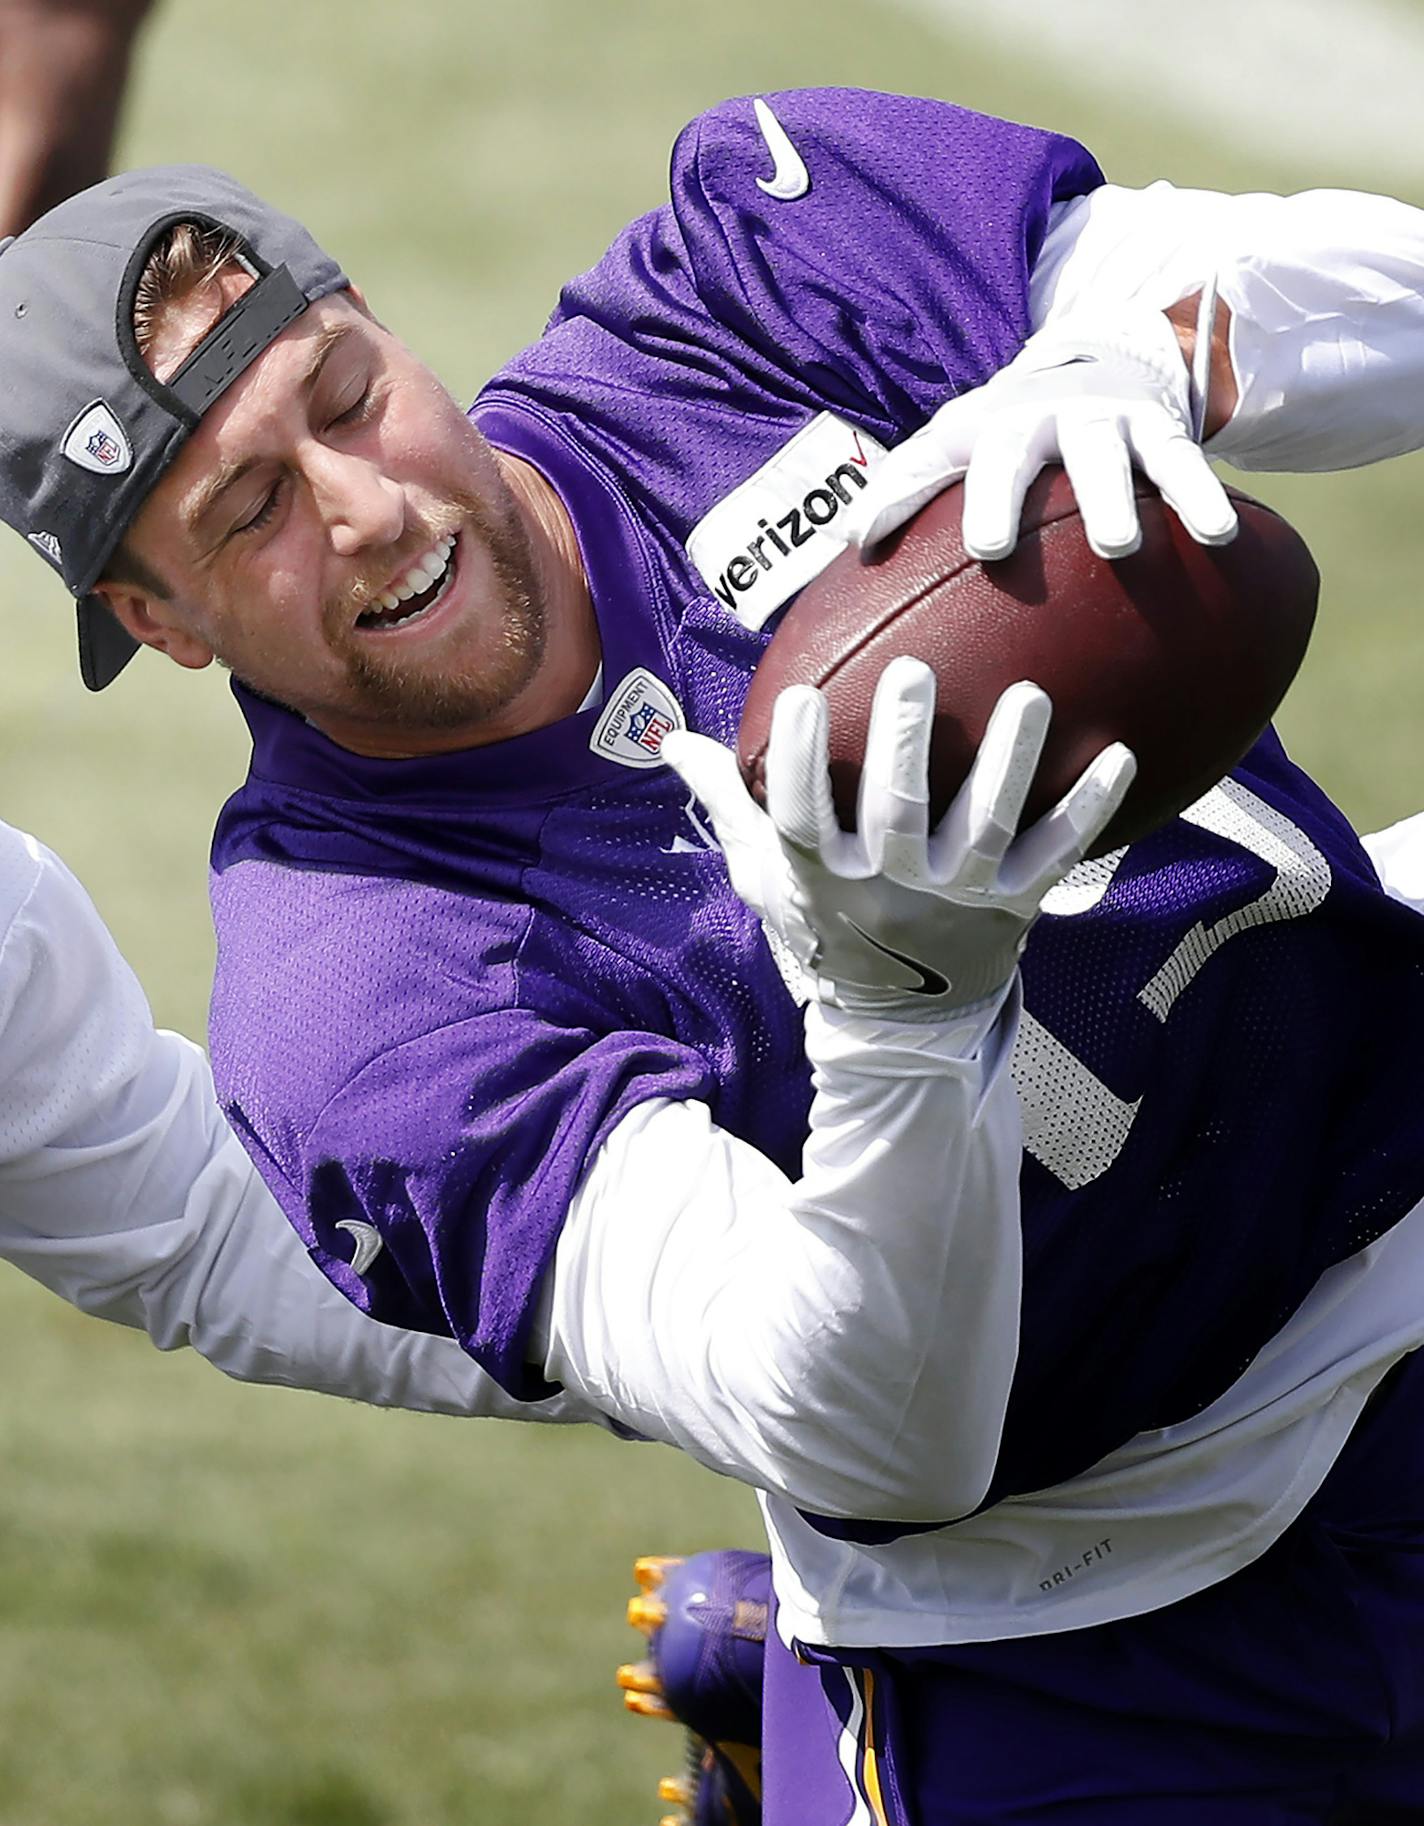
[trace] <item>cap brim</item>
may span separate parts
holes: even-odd
[[[140,644],[127,633],[99,596],[91,594],[77,601],[78,644],[81,675],[84,683],[91,691],[100,691],[113,681],[137,652]]]

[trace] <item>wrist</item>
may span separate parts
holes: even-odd
[[[812,1000],[805,1011],[806,1051],[813,1066],[853,1062],[859,1070],[886,1076],[915,1076],[935,1073],[945,1065],[976,1059],[997,1026],[1019,1005],[1017,970],[994,993],[971,1007],[941,1012],[935,1019],[900,1004],[876,1011]]]
[[[1204,373],[1205,410],[1202,420],[1200,441],[1205,442],[1224,428],[1234,415],[1239,399],[1239,384],[1231,358],[1229,335],[1232,315],[1229,305],[1217,298],[1212,314],[1213,320],[1208,332],[1210,352],[1199,370]],[[1203,293],[1199,289],[1166,309],[1165,313],[1189,371],[1198,371],[1199,318]]]

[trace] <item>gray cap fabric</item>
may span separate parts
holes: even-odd
[[[78,600],[80,663],[85,684],[97,691],[112,681],[137,648],[92,590],[133,519],[209,406],[307,305],[348,285],[347,277],[296,221],[271,208],[225,173],[201,166],[170,166],[124,173],[70,198],[0,249],[0,515],[43,554]],[[166,231],[180,221],[230,230],[258,279],[165,384],[155,379],[138,351],[132,309],[144,264]]]

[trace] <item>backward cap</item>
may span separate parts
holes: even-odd
[[[79,600],[81,669],[91,689],[103,688],[131,656],[135,646],[90,591],[151,491],[213,401],[306,305],[347,286],[346,275],[296,220],[272,208],[226,173],[200,165],[145,168],[110,178],[55,207],[18,238],[0,245],[0,516],[40,550]],[[133,329],[133,303],[144,265],[164,232],[181,221],[232,231],[259,279],[166,384],[155,379],[139,352]]]

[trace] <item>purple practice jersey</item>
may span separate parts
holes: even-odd
[[[651,1097],[705,1099],[718,1123],[796,1174],[810,1096],[799,1017],[756,922],[729,888],[720,854],[658,748],[678,724],[732,741],[748,680],[780,608],[834,552],[834,523],[880,455],[952,393],[983,383],[1029,334],[1028,279],[1054,205],[1102,181],[1093,160],[1073,142],[928,101],[823,90],[770,98],[805,170],[777,183],[753,103],[730,101],[691,124],[674,148],[671,204],[634,223],[597,266],[568,286],[544,336],[490,383],[473,410],[486,437],[540,469],[564,501],[581,544],[603,647],[602,701],[512,742],[422,760],[376,761],[348,754],[291,714],[238,689],[255,741],[251,776],[223,813],[214,842],[214,903],[220,947],[212,1026],[214,1067],[227,1112],[324,1273],[380,1320],[452,1333],[512,1394],[532,1401],[547,1391],[524,1358],[541,1277],[590,1156],[628,1109]],[[1163,832],[1065,883],[1031,940],[1016,1074],[1026,1119],[1024,1340],[994,1496],[1054,1483],[1143,1428],[1186,1416],[1222,1391],[1330,1265],[1394,1224],[1424,1191],[1424,1135],[1397,1093],[1424,975],[1417,919],[1386,900],[1345,822],[1267,740],[1232,780]]]

